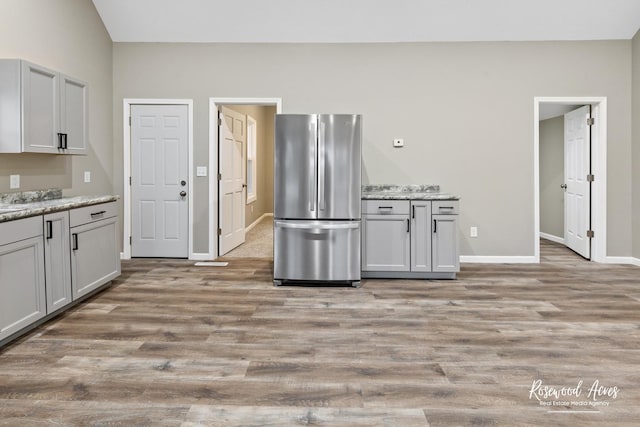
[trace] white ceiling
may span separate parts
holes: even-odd
[[[631,39],[640,27],[640,0],[225,0],[92,0],[114,42],[393,42],[450,41],[523,41]]]

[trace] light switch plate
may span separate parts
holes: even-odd
[[[20,175],[10,175],[10,189],[18,189],[20,186]]]
[[[472,227],[470,227],[470,237],[476,238],[477,236],[478,238],[478,228],[474,226]]]
[[[403,147],[404,145],[404,140],[401,138],[397,138],[393,140],[393,146],[396,147]]]
[[[196,176],[199,177],[206,177],[207,175],[207,167],[205,166],[198,166],[196,170]]]
[[[86,183],[90,183],[91,181],[91,172],[89,171],[84,171],[84,182]]]

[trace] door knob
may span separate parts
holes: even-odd
[[[186,191],[182,191],[179,193],[181,197],[185,197],[187,195]]]
[[[561,188],[566,190],[567,188],[567,184],[561,184],[560,188],[561,186]]]

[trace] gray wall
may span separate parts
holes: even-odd
[[[56,70],[88,82],[89,98],[89,154],[85,156],[62,156],[42,154],[0,154],[0,192],[18,191],[51,188],[63,188],[66,195],[101,194],[113,194],[113,141],[112,42],[91,0],[2,0],[0,10],[0,57],[25,59]],[[21,174],[21,189],[9,190],[9,174]],[[91,171],[92,182],[87,184],[83,182],[83,171]],[[121,182],[115,193],[122,194]],[[121,142],[117,151],[122,152]]]
[[[633,65],[632,71],[633,79],[633,101],[632,108],[633,118],[632,122],[633,126],[633,147],[632,151],[633,167],[632,187],[633,191],[633,257],[640,259],[640,30],[633,39],[632,43]]]
[[[208,156],[208,97],[282,97],[284,112],[338,112],[364,114],[363,181],[367,183],[437,183],[444,190],[461,196],[461,251],[463,255],[532,256],[534,252],[533,165],[533,96],[606,96],[608,100],[608,255],[627,256],[631,253],[631,113],[631,41],[600,41],[592,42],[440,43],[394,44],[164,44],[114,43],[114,117],[121,117],[122,98],[194,98],[195,158]],[[208,206],[206,181],[198,179],[195,190],[195,252],[206,252]],[[122,122],[114,120],[115,185],[118,192],[122,187]],[[405,148],[392,149],[393,137],[404,137]],[[469,226],[479,226],[479,238],[468,239]]]
[[[560,186],[564,180],[564,116],[559,116],[546,120],[540,121],[539,126],[540,176],[540,231],[560,238],[564,238],[564,192]]]
[[[273,165],[274,118],[276,111],[275,106],[243,105],[228,105],[226,106],[242,114],[248,115],[256,120],[257,131],[257,174],[257,183],[256,200],[246,206],[245,217],[245,223],[247,227],[266,213],[273,213]]]

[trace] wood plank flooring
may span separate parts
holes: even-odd
[[[572,426],[580,425],[637,426],[640,420],[640,267],[588,263],[564,247],[543,240],[541,265],[497,265],[463,264],[458,281],[364,280],[361,289],[346,287],[272,287],[272,260],[264,258],[229,258],[229,267],[195,267],[192,262],[177,260],[131,260],[123,263],[123,275],[108,289],[0,351],[0,425],[7,426],[201,426],[282,426],[305,425],[336,426]],[[535,380],[559,390],[581,384],[580,395],[540,398],[555,406],[543,406],[531,391]],[[598,396],[595,402],[589,391],[595,381],[613,396]]]

